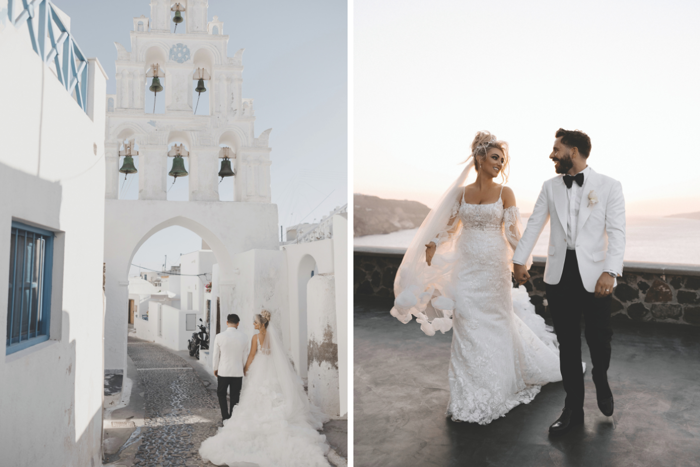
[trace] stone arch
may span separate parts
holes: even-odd
[[[153,63],[159,63],[161,70],[164,70],[167,63],[167,58],[169,54],[169,50],[168,45],[161,41],[150,41],[140,48],[140,53],[137,61],[144,62],[144,71],[148,71]]]
[[[213,75],[213,66],[216,64],[220,64],[220,55],[218,50],[213,47],[204,46],[197,48],[193,51],[192,58],[194,69],[199,68],[205,68],[209,73]]]
[[[117,141],[121,142],[126,139],[129,139],[138,135],[146,134],[138,125],[134,123],[126,122],[112,130],[112,135]]]
[[[192,140],[190,132],[186,131],[170,131],[168,135],[167,144],[168,146],[173,143],[180,143],[184,144],[189,151],[192,147]]]
[[[143,32],[144,30],[144,23],[143,21],[139,21],[137,24],[137,32]]]
[[[246,135],[242,129],[238,127],[234,127],[223,130],[218,137],[218,142],[219,146],[227,146],[232,148],[237,155],[241,148],[245,146],[249,146],[250,144]]]
[[[194,46],[192,50],[192,57],[195,57],[200,50],[202,53],[209,54],[212,60],[212,65],[220,65],[224,64],[225,59],[220,50],[215,46],[211,44],[203,44],[198,46]],[[211,69],[208,70],[213,74]]]
[[[126,246],[127,251],[131,250],[129,258],[124,274],[128,277],[129,269],[133,258],[140,248],[151,236],[164,229],[173,226],[179,226],[187,229],[193,232],[202,238],[212,250],[217,260],[221,271],[225,273],[232,270],[232,260],[223,241],[219,239],[217,235],[200,223],[194,220],[184,216],[177,216],[152,226],[132,247]]]
[[[219,35],[219,29],[217,25],[214,25],[212,29],[212,34],[215,35]]]

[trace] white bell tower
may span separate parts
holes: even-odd
[[[208,0],[151,0],[151,17],[135,17],[131,34],[131,52],[117,42],[118,58],[116,64],[117,94],[107,96],[107,199],[118,199],[119,151],[125,140],[134,140],[139,147],[139,200],[165,200],[167,187],[168,147],[175,140],[188,148],[190,170],[189,201],[215,201],[219,199],[217,174],[220,166],[220,147],[225,146],[231,149],[235,180],[234,202],[270,203],[270,167],[269,128],[256,138],[254,132],[255,113],[252,99],[242,98],[242,48],[232,58],[226,55],[229,36],[223,34],[223,23],[217,17],[208,22]],[[156,94],[156,100],[164,99],[165,113],[155,113],[146,106],[146,92],[156,65],[163,90]],[[207,89],[200,98],[208,101],[209,115],[202,115],[200,104],[198,115],[194,115],[193,88],[199,69],[211,78],[203,82]],[[184,22],[174,33],[173,10],[178,5]]]
[[[208,22],[208,0],[150,0],[151,17],[134,17],[130,51],[117,42],[116,94],[107,95],[105,217],[105,268],[106,272],[105,361],[107,371],[126,369],[128,273],[134,255],[145,241],[158,231],[173,226],[181,226],[199,235],[214,253],[218,265],[217,298],[211,310],[222,321],[230,313],[238,313],[244,323],[252,323],[258,304],[243,297],[252,290],[249,281],[257,267],[252,250],[265,250],[266,255],[280,256],[277,207],[271,203],[269,128],[255,137],[253,100],[242,98],[243,48],[232,57],[227,56],[228,36],[223,34],[224,23],[217,17]],[[188,201],[167,201],[167,191],[174,179],[168,175],[175,159],[184,170],[184,160],[189,161],[187,171]],[[126,176],[118,171],[130,157],[134,163],[127,177],[138,177],[138,200],[119,199],[119,185]],[[221,201],[218,171],[229,164],[234,180],[233,201]],[[206,87],[196,114],[196,87]],[[157,105],[152,104],[154,90]]]

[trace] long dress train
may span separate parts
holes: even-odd
[[[318,408],[309,403],[300,379],[292,369],[275,331],[271,329],[267,333],[266,342],[261,346],[259,342],[257,352],[244,380],[239,403],[234,408],[230,419],[226,420],[215,436],[204,441],[200,449],[200,457],[217,465],[236,465],[244,462],[257,464],[261,467],[330,467],[325,455],[329,449],[325,436],[317,432],[328,419]]]

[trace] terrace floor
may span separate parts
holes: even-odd
[[[547,384],[530,404],[518,406],[504,417],[485,426],[452,422],[445,414],[449,393],[447,374],[452,333],[427,338],[415,322],[404,325],[388,314],[392,302],[356,296],[354,315],[354,464],[358,467],[383,466],[511,466],[515,467],[586,466],[700,466],[700,328],[671,324],[614,322],[613,351],[609,379],[615,398],[615,414],[608,418],[598,411],[590,371],[586,372],[585,424],[558,438],[548,438],[548,427],[560,416],[565,394],[561,383]],[[583,356],[590,369],[590,358],[584,339]]]

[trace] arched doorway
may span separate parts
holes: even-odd
[[[175,226],[185,229],[201,238],[200,247],[209,248],[200,252],[200,257],[212,256],[211,262],[216,264],[224,277],[230,274],[230,255],[222,240],[209,229],[194,220],[183,217],[174,217],[158,224],[143,233],[139,234],[138,230],[146,230],[143,226],[130,234],[128,229],[124,229],[121,236],[108,234],[105,247],[107,310],[105,320],[105,364],[107,369],[124,369],[126,364],[126,346],[129,329],[128,321],[131,315],[119,310],[129,310],[129,299],[134,299],[134,294],[130,294],[130,273],[134,263],[133,257],[149,239]],[[191,292],[181,281],[179,297],[174,302],[168,295],[169,290],[164,289],[161,281],[156,288],[151,280],[138,279],[145,285],[152,287],[158,297],[157,304],[150,298],[155,304],[149,308],[158,310],[161,314],[173,309],[183,311],[182,306],[187,305],[188,292],[192,293],[192,312],[203,315],[207,300],[212,298],[205,291],[212,278],[210,274],[204,280],[199,277],[192,277],[194,282]],[[155,321],[145,325],[149,327],[162,320],[162,316],[148,316],[148,303],[139,303],[138,316],[134,316],[137,325],[143,326],[145,321]],[[212,316],[210,323],[210,333],[215,333],[218,316]],[[159,337],[155,331],[150,330],[155,340]],[[157,268],[145,267],[144,271]],[[146,291],[146,296],[152,295]]]

